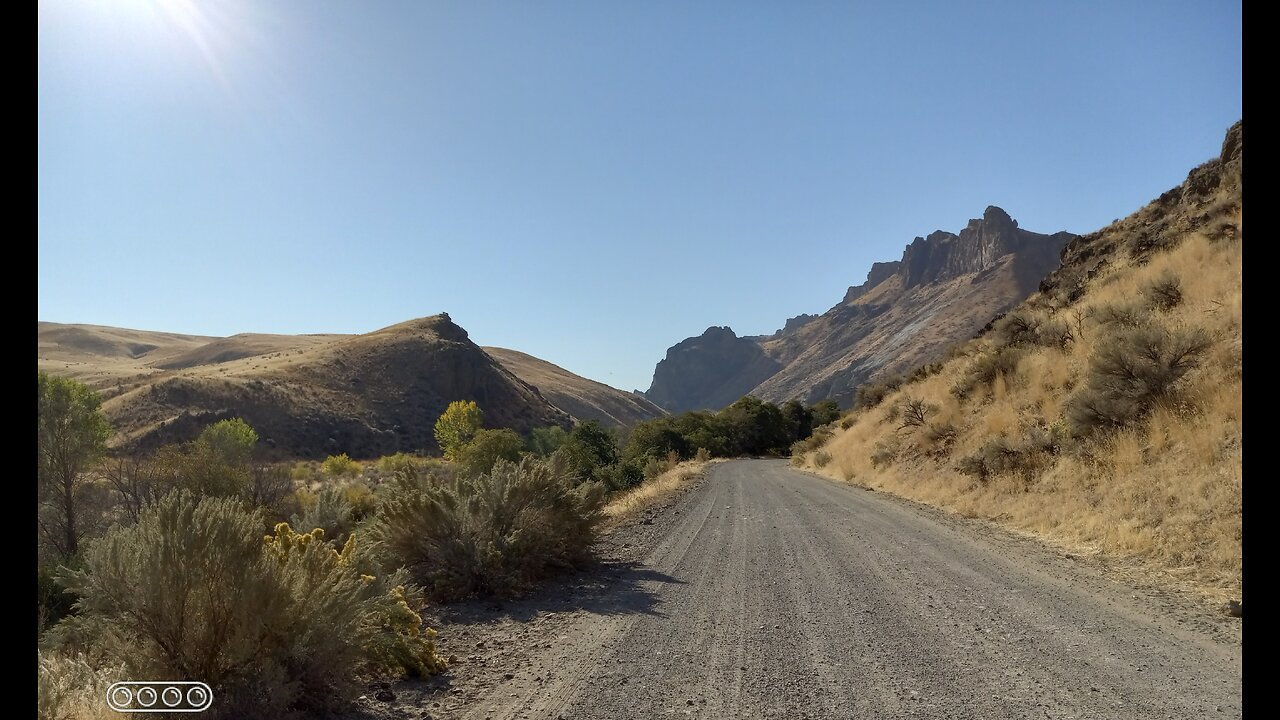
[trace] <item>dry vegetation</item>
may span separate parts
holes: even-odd
[[[1134,566],[1164,581],[1194,587],[1214,598],[1239,597],[1241,585],[1242,479],[1242,208],[1239,198],[1239,131],[1236,127],[1234,166],[1222,160],[1194,170],[1186,185],[1133,216],[1085,239],[1095,243],[1067,249],[1060,277],[978,339],[960,347],[936,373],[865,394],[876,399],[848,416],[821,450],[812,449],[796,460],[820,473],[1026,531],[1064,545],[1134,561]],[[1205,192],[1194,192],[1207,167],[1223,176]]]
[[[701,475],[709,464],[717,461],[704,459],[695,459],[675,464],[656,477],[618,494],[604,507],[603,512],[607,523],[613,524],[631,517],[674,493],[683,487],[691,480]]]

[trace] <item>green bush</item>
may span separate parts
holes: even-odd
[[[817,402],[811,407],[813,423],[811,424],[816,428],[831,424],[840,418],[841,411],[836,401],[827,399]]]
[[[604,497],[604,488],[600,483],[580,481],[561,459],[544,460],[529,456],[516,463],[498,461],[490,472],[473,478],[460,477],[447,484],[432,485],[399,481],[383,503],[376,532],[388,554],[418,577],[438,599],[455,599],[481,595],[507,595],[529,587],[535,581],[554,572],[580,564],[589,558]]]
[[[143,512],[136,525],[114,528],[86,551],[84,571],[67,571],[60,580],[80,596],[79,615],[67,619],[51,632],[67,648],[81,646],[106,662],[124,664],[132,677],[200,679],[214,686],[219,716],[274,716],[315,712],[349,692],[360,677],[392,671],[434,672],[443,666],[412,607],[420,601],[398,576],[378,578],[366,554],[350,536],[341,553],[322,541],[321,531],[298,536],[283,523],[263,542],[261,511],[245,512],[234,499],[199,498],[179,490]]]
[[[518,460],[525,444],[520,436],[511,429],[480,429],[470,441],[455,452],[456,461],[460,472],[465,475],[474,476],[489,472],[498,460],[514,461]]]
[[[534,428],[531,432],[526,445],[529,451],[541,457],[547,457],[558,449],[568,438],[568,434],[562,427],[556,426]]]
[[[1200,357],[1212,344],[1208,333],[1198,329],[1173,331],[1151,326],[1122,328],[1106,337],[1091,357],[1086,384],[1069,400],[1067,418],[1074,435],[1083,436],[1102,429],[1123,427],[1142,418],[1162,399],[1168,396],[1181,378],[1198,365]]]
[[[249,463],[259,438],[257,432],[243,419],[235,418],[216,422],[206,427],[200,434],[195,442],[198,451],[205,456],[225,465],[241,466]]]
[[[323,472],[330,477],[337,478],[353,476],[359,475],[362,469],[361,465],[349,457],[345,452],[341,454],[328,456],[322,463]]]

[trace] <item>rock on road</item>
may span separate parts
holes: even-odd
[[[1242,664],[1239,621],[1219,619],[1153,598],[1039,546],[870,491],[791,470],[781,461],[744,460],[718,464],[675,505],[643,527],[642,553],[625,589],[573,618],[520,669],[464,711],[467,718],[558,718],[616,720],[662,716],[710,718],[1192,718],[1240,717]]]

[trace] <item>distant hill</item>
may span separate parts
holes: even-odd
[[[579,420],[594,420],[607,427],[630,427],[641,421],[665,415],[665,411],[639,393],[628,393],[604,384],[581,377],[549,362],[515,350],[493,347],[484,347],[487,353],[522,380],[538,389],[546,400]]]
[[[805,315],[787,320],[783,328],[770,336],[738,337],[729,327],[713,327],[670,348],[665,359],[659,362],[646,397],[669,411],[720,408],[748,393],[774,402],[797,399],[810,403],[829,398],[849,407],[858,386],[878,376],[938,359],[948,345],[971,337],[994,316],[1024,300],[1059,263],[1059,252],[1076,235],[1066,232],[1043,234],[1023,230],[1003,209],[992,206],[957,234],[940,230],[910,242],[900,260],[874,264],[864,283],[850,288],[841,302],[819,316]]]
[[[319,457],[340,451],[363,458],[402,451],[435,451],[433,424],[450,400],[475,399],[485,411],[486,426],[509,427],[523,433],[536,426],[571,425],[571,417],[468,339],[468,333],[443,314],[399,324],[363,335],[244,335],[216,338],[80,325],[38,323],[38,367],[42,370],[79,379],[104,393],[104,410],[118,432],[112,443],[149,447],[192,438],[208,423],[228,417],[243,417],[257,429],[267,445],[285,456]]]

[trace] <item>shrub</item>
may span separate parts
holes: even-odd
[[[596,482],[580,483],[562,460],[525,457],[518,464],[500,460],[490,472],[474,478],[461,477],[449,483],[429,486],[399,481],[382,505],[377,532],[388,553],[427,585],[435,598],[446,599],[517,592],[550,573],[583,563],[589,556],[604,497],[604,487]]]
[[[898,429],[900,430],[911,427],[924,427],[927,423],[927,416],[934,409],[922,399],[908,396],[899,404],[901,423]]]
[[[694,459],[696,462],[703,463],[708,462],[712,457],[710,452],[704,447],[699,447],[695,454]]]
[[[42,634],[46,629],[72,613],[77,597],[57,583],[49,569],[45,567],[38,567],[38,632]]]
[[[910,384],[922,381],[940,372],[944,368],[944,364],[939,362],[923,364],[915,368],[906,378],[904,384]]]
[[[343,543],[355,528],[357,520],[353,506],[348,499],[344,488],[328,485],[307,499],[300,514],[294,514],[290,520],[292,526],[308,532],[313,529],[322,529],[325,536],[337,543]]]
[[[830,425],[826,425],[816,428],[811,436],[805,439],[796,442],[792,444],[790,451],[792,455],[802,455],[820,448],[830,439],[834,431]]]
[[[243,419],[235,418],[216,422],[206,427],[195,441],[197,451],[221,464],[236,466],[248,464],[259,438],[257,432]]]
[[[994,335],[1000,344],[1006,346],[1030,345],[1037,343],[1038,333],[1042,321],[1034,315],[1025,311],[1013,311],[1002,318],[994,325]]]
[[[975,477],[984,483],[996,475],[1007,474],[1015,475],[1029,481],[1040,473],[1052,462],[1051,457],[1059,451],[1059,439],[1052,430],[1035,429],[1021,442],[1017,443],[1001,438],[989,441],[973,454],[960,460],[956,466],[958,471]]]
[[[840,423],[840,427],[846,430],[850,428],[856,423],[856,418],[851,415],[841,419]]]
[[[952,424],[948,422],[940,423],[929,423],[926,428],[924,434],[925,440],[932,445],[939,451],[944,451],[953,443],[958,436],[959,430]]]
[[[1036,341],[1040,346],[1067,350],[1075,339],[1075,334],[1067,322],[1060,320],[1050,320],[1043,323],[1038,327]]]
[[[280,516],[295,487],[289,468],[282,465],[263,465],[253,467],[250,472],[247,490],[247,498],[252,505],[267,509],[272,516]]]
[[[814,429],[834,422],[840,418],[841,412],[838,403],[834,400],[829,399],[820,401],[812,406],[812,422]]]
[[[381,474],[389,476],[396,475],[406,475],[410,477],[416,477],[419,472],[427,463],[427,459],[403,452],[397,453],[379,458],[376,465],[377,469]]]
[[[358,475],[361,471],[361,465],[357,462],[351,459],[345,452],[341,454],[328,456],[323,462],[322,465],[323,472],[328,476],[336,478]]]
[[[483,429],[478,431],[470,441],[455,452],[455,458],[460,472],[465,475],[476,476],[490,471],[498,460],[517,461],[524,446],[522,438],[511,429]]]
[[[898,450],[895,444],[881,440],[874,445],[872,453],[870,457],[873,467],[879,467],[886,466],[893,463],[897,458]]]
[[[136,525],[115,528],[87,549],[84,571],[67,571],[61,579],[81,597],[78,614],[58,626],[64,644],[82,643],[109,662],[124,664],[131,675],[156,678],[199,678],[214,687],[219,715],[282,716],[289,713],[314,711],[340,696],[362,675],[403,669],[432,673],[443,665],[411,609],[415,591],[402,585],[400,576],[376,578],[366,555],[350,536],[341,553],[321,541],[322,531],[298,535],[282,522],[264,544],[261,511],[246,512],[232,499],[204,498],[179,490],[145,511]]]
[[[528,450],[542,457],[548,456],[560,447],[568,439],[568,434],[562,427],[556,426],[534,428],[531,432],[527,444]]]
[[[964,398],[980,387],[989,387],[1001,374],[1007,378],[1013,376],[1024,351],[1016,347],[1001,347],[992,352],[988,352],[978,356],[969,367],[965,375],[952,391],[957,397]]]
[[[121,717],[107,706],[104,699],[110,685],[126,675],[123,666],[103,666],[98,663],[91,662],[82,655],[70,656],[55,652],[38,651],[38,698],[37,715],[39,720],[115,720]]]
[[[1183,300],[1183,295],[1180,277],[1167,270],[1158,278],[1149,283],[1143,290],[1147,305],[1151,309],[1157,311],[1167,311],[1179,305]]]
[[[1150,321],[1150,313],[1139,304],[1132,302],[1125,302],[1121,303],[1111,304],[1100,306],[1094,314],[1098,324],[1115,328],[1133,328],[1145,325]]]
[[[831,454],[825,451],[820,451],[814,454],[813,461],[815,466],[821,468],[829,464],[832,458]]]
[[[855,394],[854,409],[869,409],[877,406],[890,394],[900,388],[903,383],[903,377],[894,375],[878,382],[865,384],[858,387]]]
[[[1211,344],[1211,338],[1202,330],[1182,330],[1174,331],[1153,327],[1125,328],[1103,340],[1090,359],[1089,371],[1086,383],[1069,401],[1067,417],[1073,433],[1079,437],[1100,429],[1123,427],[1145,416],[1157,402],[1168,395],[1180,379],[1198,364],[1201,356]]]

